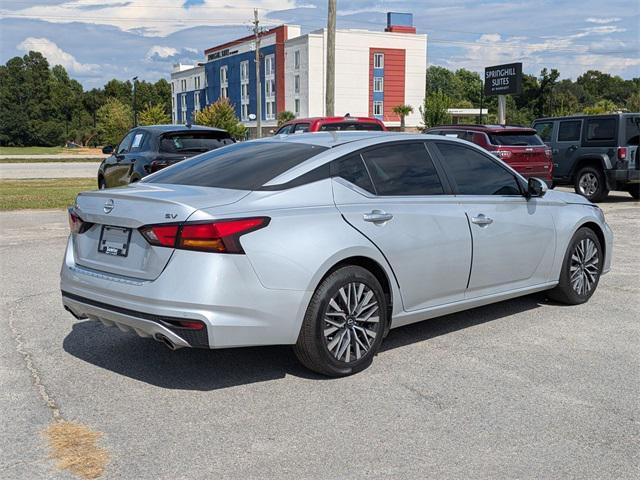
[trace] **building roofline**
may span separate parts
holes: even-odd
[[[225,43],[214,46],[204,50],[204,54],[207,55],[211,52],[227,48],[253,40],[256,36],[252,34]],[[281,24],[266,31],[261,34],[261,38],[269,35],[276,34],[278,30],[283,28],[287,28],[290,26],[288,24]],[[295,26],[297,25],[290,25]]]

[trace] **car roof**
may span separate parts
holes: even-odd
[[[408,135],[403,133],[383,131],[330,131],[328,132],[319,132],[292,134],[279,134],[272,137],[257,140],[257,141],[270,142],[302,143],[311,145],[322,146],[327,148],[331,148],[348,143],[382,136],[389,137],[397,136],[401,138]]]
[[[595,114],[591,115],[587,114],[580,114],[568,116],[560,117],[543,117],[535,119],[534,122],[547,121],[547,122],[552,121],[564,120],[577,119],[594,118],[603,117],[621,117],[636,116],[640,114],[640,112],[625,112],[623,113]]]
[[[537,133],[533,128],[520,126],[498,125],[488,125],[466,124],[453,124],[451,125],[443,125],[431,128],[426,131],[430,131],[444,129],[446,130],[451,129],[462,129],[466,130],[490,133],[518,132],[527,133]]]
[[[164,124],[162,125],[149,125],[136,127],[136,128],[150,131],[155,132],[164,133],[171,132],[194,131],[210,131],[223,132],[226,130],[211,127],[196,125],[170,124]]]
[[[346,121],[357,122],[369,122],[382,123],[379,119],[372,117],[350,116],[336,116],[332,117],[317,117],[297,118],[289,121],[284,124],[305,123],[323,122],[330,123],[334,123]]]

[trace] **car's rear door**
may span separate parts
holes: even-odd
[[[542,284],[548,282],[555,251],[555,229],[550,206],[543,198],[526,199],[521,182],[513,172],[498,160],[476,148],[455,142],[435,141],[442,165],[453,188],[459,203],[468,217],[473,243],[473,261],[466,298],[474,298]]]
[[[424,142],[420,140],[388,143],[369,148],[336,161],[332,165],[334,200],[346,221],[372,241],[387,258],[399,283],[404,310],[414,311],[464,299],[471,261],[471,239],[466,216],[448,189],[432,160]]]

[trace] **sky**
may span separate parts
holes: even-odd
[[[325,27],[327,0],[0,0],[0,60],[3,64],[10,58],[34,50],[39,51],[53,64],[60,64],[87,88],[99,87],[112,78],[124,80],[134,77],[151,81],[169,77],[172,65],[177,62],[192,63],[204,60],[204,49],[250,34],[253,9],[257,7],[264,27],[285,23],[301,25],[302,33]],[[462,68],[479,71],[490,65],[522,60],[525,73],[538,74],[543,67],[559,69],[562,78],[575,78],[587,70],[596,69],[629,79],[640,76],[640,0],[476,0],[412,1],[338,0],[337,28],[384,30],[387,11],[413,13],[418,33],[428,34],[428,63],[453,69]]]

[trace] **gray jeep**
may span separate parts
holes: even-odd
[[[640,199],[640,113],[623,113],[606,115],[590,115],[536,119],[532,124],[542,139],[552,150],[554,167],[553,174],[554,185],[574,184],[575,192],[595,202],[605,199],[610,190],[626,190],[636,199]]]

